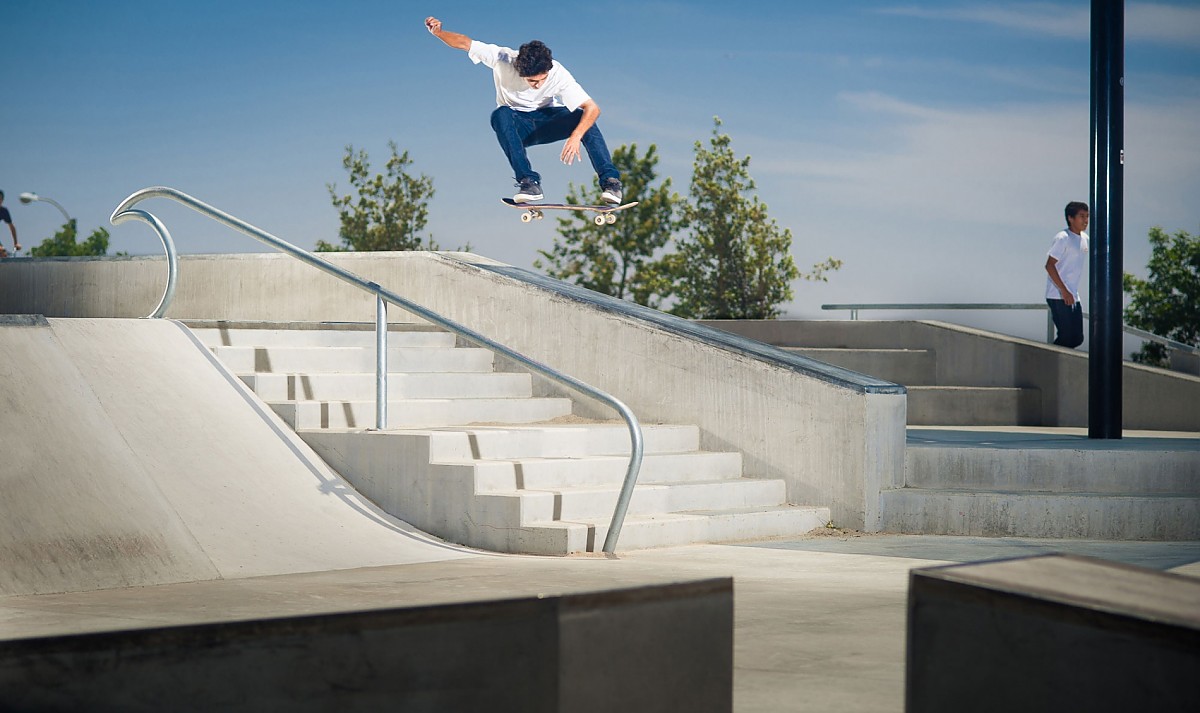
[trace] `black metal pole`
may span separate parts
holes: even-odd
[[[1120,439],[1122,434],[1122,327],[1123,219],[1123,148],[1124,0],[1091,0],[1091,203],[1090,286],[1091,304],[1089,360],[1089,439]]]

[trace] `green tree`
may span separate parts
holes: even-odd
[[[357,197],[350,194],[339,195],[335,184],[327,184],[333,205],[339,214],[341,245],[335,246],[324,241],[317,241],[317,251],[388,251],[438,249],[431,237],[424,244],[419,234],[426,226],[428,217],[428,200],[434,195],[433,180],[426,176],[414,177],[406,171],[412,163],[407,151],[399,153],[395,141],[388,141],[391,156],[386,165],[386,173],[371,176],[369,158],[365,150],[355,151],[352,145],[347,145],[343,163]]]
[[[1125,272],[1123,278],[1123,289],[1133,297],[1124,313],[1125,321],[1130,325],[1185,344],[1200,346],[1200,236],[1192,236],[1181,230],[1171,237],[1160,227],[1150,228],[1148,237],[1153,251],[1148,263],[1149,277],[1144,280]],[[1167,348],[1163,345],[1148,341],[1133,357],[1134,361],[1165,367],[1168,363]]]
[[[792,298],[791,282],[799,278],[826,281],[825,272],[840,268],[842,262],[832,258],[813,266],[813,272],[805,275],[798,270],[791,255],[792,234],[768,216],[767,205],[753,195],[756,185],[749,173],[750,156],[738,159],[732,150],[730,137],[720,132],[722,121],[714,116],[714,126],[708,147],[697,141],[689,201],[683,209],[684,235],[677,241],[678,253],[668,263],[674,273],[677,302],[671,311],[679,316],[698,319],[766,319],[778,316],[781,305]]]
[[[87,239],[81,243],[76,242],[77,229],[76,222],[73,218],[67,223],[52,237],[45,240],[39,245],[30,249],[30,255],[36,257],[51,257],[102,256],[107,254],[110,235],[108,231],[102,227],[95,229]]]
[[[655,144],[639,157],[637,144],[617,148],[612,155],[613,163],[621,173],[625,194],[639,204],[624,210],[615,224],[600,226],[595,224],[590,214],[572,211],[567,218],[558,217],[558,233],[551,251],[538,251],[541,256],[533,265],[553,277],[569,281],[592,290],[656,308],[666,295],[658,290],[669,290],[670,280],[662,280],[661,267],[655,255],[667,245],[677,223],[676,213],[679,196],[671,191],[671,179],[667,178],[656,186],[658,156]],[[600,189],[596,186],[586,189],[571,183],[566,198],[568,204],[600,204]]]

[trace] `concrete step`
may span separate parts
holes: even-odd
[[[657,514],[653,516],[628,516],[623,523],[619,540],[620,551],[691,544],[759,540],[802,534],[828,524],[830,516],[828,508],[793,506],[771,507]],[[567,552],[598,552],[602,549],[612,514],[608,517],[588,522],[549,522],[532,524],[512,534],[512,544],[524,553],[552,555]]]
[[[883,531],[908,534],[937,534],[994,537],[1016,537],[1113,540],[1200,540],[1200,497],[1189,495],[1128,496],[1103,493],[1069,493],[982,492],[962,490],[902,488],[882,492],[881,497]]]
[[[533,458],[570,458],[579,459],[596,456],[619,456],[626,461],[630,452],[630,434],[624,422],[609,423],[559,424],[512,427],[479,427],[430,432],[429,459],[434,462],[471,462],[481,459],[511,460]],[[699,429],[694,425],[642,424],[644,455],[671,453],[685,453],[699,449]]]
[[[373,347],[256,347],[221,346],[213,348],[214,354],[234,373],[258,372],[295,374],[304,373],[373,373],[376,367],[376,355]],[[493,354],[487,350],[475,348],[397,347],[388,349],[388,372],[491,372],[493,368]]]
[[[589,457],[559,458],[527,458],[512,460],[475,460],[475,488],[478,493],[501,493],[522,490],[539,490],[556,491],[566,488],[602,487],[619,488],[624,480],[629,462],[628,455],[602,455]],[[638,483],[644,485],[740,479],[742,473],[741,453],[692,452],[688,453],[653,453],[644,455]]]
[[[291,329],[281,328],[229,329],[208,327],[210,328],[193,328],[192,332],[208,347],[228,346],[239,347],[367,347],[374,348],[376,336],[374,329]],[[410,326],[400,329],[393,325],[388,334],[388,347],[436,347],[451,348],[456,346],[456,337],[452,333],[435,329]]]
[[[985,440],[969,447],[940,447],[915,444],[911,436],[905,456],[905,486],[911,488],[1030,493],[1096,493],[1139,496],[1182,495],[1200,497],[1200,457],[1195,450],[1172,450],[1160,444],[1154,449],[1123,450],[1094,448],[1085,442],[1077,448],[1066,447],[1059,440],[1051,441],[1056,447],[1038,448],[1036,441],[1024,440],[1018,445],[998,439],[993,448]]]
[[[927,349],[882,349],[795,347],[787,346],[785,350],[799,355],[907,386],[936,385],[936,353]]]
[[[683,483],[643,483],[639,480],[629,506],[629,514],[642,516],[689,511],[720,511],[781,506],[786,503],[786,486],[782,480],[737,478],[724,480]],[[491,493],[492,496],[520,498],[521,525],[550,521],[597,521],[611,517],[616,507],[620,488],[616,487],[571,487],[552,490],[536,490],[526,489],[504,493]]]
[[[563,398],[524,398],[502,399],[473,398],[469,399],[408,399],[388,401],[388,429],[431,427],[490,423],[509,424],[541,422],[570,415],[572,407],[571,400]],[[272,409],[294,429],[341,428],[370,428],[375,424],[375,404],[373,399],[369,401],[294,401],[268,402]]]
[[[389,373],[387,383],[389,399],[462,398],[519,398],[532,396],[532,380],[529,374],[487,372],[483,373]],[[356,374],[291,374],[257,373],[238,375],[264,401],[308,400],[374,400],[377,376],[372,372]]]
[[[907,405],[907,422],[909,426],[930,425],[959,426],[987,426],[1040,425],[1041,413],[1041,390],[1028,388],[940,386],[912,386],[908,388]]]

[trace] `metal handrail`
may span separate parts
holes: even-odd
[[[169,232],[159,219],[151,214],[137,209],[114,212],[109,221],[115,226],[131,220],[137,220],[145,223],[155,230],[161,240],[167,257],[168,267],[168,278],[164,292],[157,306],[147,317],[161,319],[174,296],[177,279],[177,255],[175,246]]]
[[[133,218],[147,222],[164,236],[164,245],[171,245],[167,256],[170,264],[168,292],[173,296],[177,257],[165,228],[152,214],[130,210],[136,204],[149,198],[160,197],[171,199],[354,286],[375,295],[377,307],[376,317],[377,373],[376,403],[377,427],[383,429],[386,425],[386,363],[387,347],[386,304],[392,303],[421,318],[450,331],[472,343],[502,355],[549,379],[606,404],[618,412],[627,425],[631,441],[631,455],[625,478],[603,546],[603,552],[613,554],[631,500],[643,457],[643,434],[637,418],[625,404],[611,395],[517,352],[372,282],[368,281],[317,256],[173,188],[158,186],[137,190],[118,205],[109,220],[114,224]],[[164,302],[153,316],[161,316],[170,300],[164,294]]]
[[[1041,303],[871,303],[849,304],[822,304],[822,310],[850,310],[852,320],[858,320],[858,310],[868,309],[880,310],[1047,310],[1047,342],[1054,342],[1054,325],[1047,303]],[[1122,325],[1124,332],[1133,336],[1162,344],[1170,348],[1193,354],[1200,353],[1200,349],[1132,326]],[[1090,319],[1090,313],[1083,312],[1084,319]]]

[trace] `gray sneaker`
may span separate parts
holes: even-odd
[[[530,178],[522,179],[517,183],[518,191],[513,197],[514,203],[523,203],[542,200],[544,196],[541,188],[539,182]]]
[[[604,202],[615,205],[621,204],[623,199],[623,187],[621,181],[615,178],[610,178],[602,181],[601,185],[602,191],[601,198]]]

